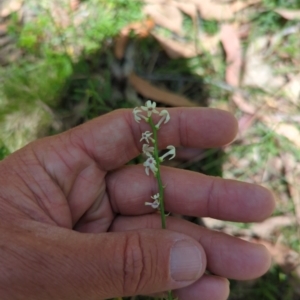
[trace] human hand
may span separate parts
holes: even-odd
[[[229,290],[227,278],[245,280],[260,276],[269,268],[270,258],[266,248],[171,217],[167,218],[167,230],[160,229],[160,218],[150,207],[143,205],[155,192],[155,181],[146,176],[144,166],[123,166],[141,152],[140,134],[147,129],[147,124],[136,124],[130,110],[118,110],[61,134],[36,141],[13,154],[0,163],[0,299],[104,299],[119,296],[159,293],[174,289],[180,300],[197,299],[222,300],[228,297]],[[260,186],[208,176],[188,171],[162,167],[163,182],[167,187],[165,191],[165,207],[168,212],[242,222],[261,221],[271,213],[274,207],[273,194]],[[237,130],[236,120],[228,113],[219,110],[198,108],[188,109],[169,109],[171,119],[167,126],[161,128],[159,135],[160,148],[170,145],[201,148],[222,146],[233,140]],[[207,268],[213,275],[203,274]]]

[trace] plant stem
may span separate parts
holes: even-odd
[[[159,195],[160,211],[162,228],[166,230],[166,218],[164,204],[164,187],[161,178],[160,170],[160,166],[161,162],[159,158],[158,142],[157,133],[158,129],[155,126],[151,117],[149,119],[149,123],[151,127],[153,133],[154,145],[154,158],[156,162],[157,170],[156,176],[158,184],[159,191]],[[172,291],[168,291],[168,300],[173,300]]]
[[[168,300],[173,300],[172,291],[169,290],[168,293]]]
[[[164,206],[164,187],[161,179],[160,168],[160,162],[158,150],[158,144],[157,133],[158,129],[155,126],[151,117],[149,119],[149,123],[151,127],[153,133],[154,143],[154,157],[156,162],[157,168],[158,169],[156,175],[157,180],[158,184],[159,192],[159,197],[160,209],[162,228],[165,229],[166,229],[166,218]]]

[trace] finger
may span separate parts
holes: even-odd
[[[247,280],[256,278],[262,275],[269,269],[271,261],[269,253],[264,246],[257,244],[253,244],[237,238],[229,236],[225,234],[211,231],[207,229],[184,220],[168,217],[167,220],[167,229],[188,235],[199,242],[204,248],[207,258],[207,269],[214,274],[223,277],[240,280]],[[114,222],[111,229],[114,232],[122,232],[139,228],[161,228],[161,220],[158,214],[135,217],[118,217]]]
[[[139,124],[134,121],[132,110],[118,110],[63,133],[34,142],[16,154],[12,156],[22,163],[24,171],[16,170],[11,171],[13,177],[17,174],[22,175],[23,179],[34,193],[34,197],[41,203],[47,212],[56,223],[71,228],[95,202],[95,199],[102,199],[105,195],[105,188],[104,180],[107,170],[114,169],[123,165],[140,153],[142,145],[139,141],[141,132],[149,129],[147,124]],[[235,136],[237,129],[236,121],[232,115],[227,112],[213,109],[195,108],[191,109],[183,108],[170,109],[171,121],[159,131],[160,146],[164,147],[170,144],[194,147],[201,147],[218,146],[230,142]],[[7,160],[8,169],[13,169],[10,164]],[[103,204],[96,200],[99,206]]]
[[[112,170],[123,165],[135,157],[141,152],[142,144],[140,141],[141,133],[149,129],[149,124],[143,123],[135,123],[132,110],[119,110],[103,116],[71,130],[65,133],[68,137],[70,147],[79,147],[85,151],[98,162],[103,170]],[[237,133],[237,121],[230,113],[221,110],[206,108],[174,108],[169,109],[171,120],[159,130],[159,147],[164,148],[169,145],[202,148],[222,146],[232,141]]]
[[[204,274],[200,279],[193,284],[181,289],[176,290],[172,291],[172,295],[176,297],[176,299],[185,300],[195,299],[208,300],[225,300],[228,298],[230,290],[229,289],[229,281],[225,278],[220,277],[211,275]],[[156,299],[167,299],[169,293],[165,292],[166,293],[155,294],[150,295]]]
[[[83,234],[62,228],[45,226],[36,222],[22,223],[22,228],[0,228],[1,237],[0,254],[1,260],[0,289],[5,292],[4,299],[75,299],[104,299],[141,294],[159,293],[168,290],[181,288],[193,283],[202,276],[206,267],[206,260],[204,251],[199,243],[186,235],[166,230],[150,230],[134,231],[123,233]]]
[[[266,189],[257,185],[203,175],[198,173],[172,168],[164,167],[161,169],[162,179],[165,186],[165,206],[166,210],[174,213],[192,216],[210,217],[225,220],[244,222],[248,222],[261,221],[270,215],[274,209],[275,203],[272,193]],[[141,166],[128,166],[111,173],[107,177],[107,190],[109,194],[114,211],[124,215],[137,215],[154,211],[151,207],[145,205],[146,201],[151,201],[150,196],[157,193],[157,184],[155,178],[150,178],[144,174],[144,168]]]
[[[174,291],[174,294],[181,300],[199,299],[204,300],[224,300],[228,299],[229,293],[230,292],[229,285],[229,281],[225,278],[209,275],[203,275],[198,281],[191,285],[187,287]]]

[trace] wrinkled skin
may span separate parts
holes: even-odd
[[[151,207],[143,205],[157,192],[156,180],[151,176],[147,177],[143,166],[124,166],[141,152],[142,145],[139,141],[141,133],[150,129],[146,123],[135,123],[131,110],[118,110],[61,134],[35,141],[0,162],[0,289],[1,299],[73,299],[105,299],[117,296],[160,293],[172,289],[180,299],[201,299],[218,300],[227,299],[229,291],[228,278],[245,280],[257,277],[266,272],[270,264],[269,254],[263,246],[249,243],[172,217],[167,218],[167,230],[160,229],[160,217]],[[174,213],[242,222],[254,222],[261,221],[270,215],[274,207],[274,199],[269,191],[259,186],[226,179],[210,177],[188,171],[162,167],[162,179],[166,186],[165,195],[166,210]],[[197,148],[218,147],[233,141],[237,131],[237,122],[229,113],[218,110],[197,108],[187,109],[169,109],[171,121],[159,130],[159,145],[161,149],[169,145]],[[174,244],[181,246],[184,255],[173,257]],[[198,255],[191,263],[190,251]]]

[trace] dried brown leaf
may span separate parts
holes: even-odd
[[[0,17],[6,18],[6,17],[15,12],[16,12],[22,7],[23,3],[24,0],[12,0],[8,1],[4,1],[1,3],[0,4]]]
[[[289,81],[285,86],[283,90],[285,94],[288,98],[290,100],[296,105],[298,105],[300,98],[300,73],[297,74],[292,76],[291,77]]]
[[[181,9],[185,13],[189,15],[193,18],[195,15],[194,7],[196,6],[200,13],[202,18],[207,19],[214,19],[220,21],[228,20],[233,19],[236,13],[250,6],[261,2],[261,0],[245,0],[231,1],[201,0],[144,0],[146,6],[149,5],[164,5],[169,7],[177,7]]]
[[[114,48],[114,54],[117,59],[121,60],[124,56],[126,49],[127,46],[129,41],[129,35],[127,34],[122,34],[122,33],[115,39]]]
[[[242,65],[242,50],[241,46],[238,32],[234,25],[230,24],[223,24],[221,28],[220,36],[221,40],[226,56],[226,61],[227,65],[226,70],[226,82],[234,87],[238,87],[239,85],[241,71]],[[239,120],[239,137],[241,138],[245,132],[249,129],[257,118],[256,113],[256,107],[249,103],[238,90],[233,93],[232,99],[233,101],[241,111],[246,113],[247,115],[242,116]]]
[[[256,110],[257,111],[256,107],[244,98],[240,93],[237,92],[236,91],[232,97],[233,102],[234,102],[241,111],[251,115],[255,114]]]
[[[229,24],[223,24],[221,28],[221,34],[220,32],[221,41],[223,45],[226,55],[227,68],[226,69],[226,82],[231,85],[235,87],[239,86],[239,82],[241,69],[242,65],[242,53],[240,41],[237,30],[235,29],[233,25]]]
[[[171,2],[170,4],[166,3],[167,4],[149,4],[144,6],[143,11],[143,12],[151,18],[152,18],[154,22],[158,25],[170,30],[180,35],[182,34],[182,26],[183,18],[182,14],[178,8],[174,6],[173,6]]]
[[[0,35],[4,35],[6,32],[8,27],[8,23],[3,23],[1,24],[0,25]]]
[[[222,229],[226,226],[226,222],[221,220],[216,219],[207,217],[203,217],[205,218],[202,218],[202,220],[205,225],[205,227],[209,228],[210,229]]]
[[[294,209],[298,225],[300,225],[300,190],[298,184],[298,183],[300,179],[300,166],[295,157],[295,156],[290,153],[281,153],[281,158],[283,162],[284,171],[285,175],[285,179],[288,186],[289,192],[290,195],[294,204]]]
[[[130,24],[126,26],[120,31],[119,36],[115,39],[114,48],[114,53],[116,58],[121,59],[124,57],[124,54],[126,50],[126,47],[128,43],[130,33],[133,32],[137,35],[142,38],[147,37],[154,26],[155,25],[153,21],[149,19],[147,19],[141,22],[137,22]]]
[[[232,9],[235,13],[240,11],[252,5],[254,5],[260,3],[261,3],[262,0],[247,0],[249,1],[245,0],[247,1],[236,1],[231,4],[231,7]]]
[[[196,4],[200,13],[202,18],[207,19],[214,19],[220,21],[229,20],[234,18],[235,14],[236,13],[243,9],[244,9],[249,6],[261,2],[261,0],[236,1],[232,3],[218,3],[212,0],[190,0],[191,2]]]
[[[253,41],[249,46],[244,60],[245,62],[245,68],[243,76],[243,86],[253,86],[258,87],[266,91],[271,92],[278,89],[282,87],[285,82],[285,78],[282,76],[278,76],[274,75],[274,71],[271,65],[267,63],[265,55],[269,42],[269,36],[262,36]]]
[[[248,130],[253,124],[256,120],[258,118],[254,115],[247,114],[243,114],[238,120],[238,138],[241,139],[243,138],[245,134]]]
[[[152,33],[153,37],[157,40],[168,55],[171,59],[184,58],[189,58],[194,57],[203,52],[203,50],[207,51],[212,54],[217,52],[220,39],[219,33],[213,36],[203,34],[199,36],[199,43],[200,45],[198,50],[194,42],[185,43],[170,39],[155,33]]]
[[[147,4],[165,4],[170,0],[145,0],[142,2],[145,2]]]
[[[269,239],[274,232],[279,230],[285,227],[292,226],[296,224],[296,220],[295,217],[291,216],[276,216],[270,218],[266,220],[261,223],[255,224],[251,226],[251,229],[255,235],[263,239]]]
[[[72,11],[75,11],[79,8],[80,4],[80,0],[70,0],[70,3],[69,4]]]
[[[296,127],[295,125],[284,123],[279,123],[274,129],[274,130],[276,133],[285,137],[294,144],[298,147],[300,148],[300,132]]]
[[[300,10],[283,9],[276,9],[275,12],[282,16],[284,18],[288,20],[293,20],[300,19]]]
[[[205,19],[209,19],[207,20],[214,19],[220,21],[229,20],[233,18],[234,17],[234,13],[231,8],[232,7],[228,4],[221,4],[215,3],[211,0],[204,1],[200,0],[193,0],[193,1],[197,6],[202,18]]]
[[[178,8],[187,15],[194,19],[197,17],[197,8],[195,4],[193,3],[185,2],[173,1],[172,4]]]
[[[156,87],[147,81],[137,76],[136,74],[132,73],[128,78],[130,83],[138,93],[139,93],[146,98],[167,105],[178,107],[184,106],[187,107],[193,107],[197,105],[188,99],[186,97],[175,94],[167,90],[163,90],[157,87]]]
[[[300,256],[298,253],[291,249],[281,244],[275,244],[275,245],[263,240],[258,242],[264,245],[269,251],[275,263],[279,265],[284,271],[284,272],[289,273],[293,270],[299,265],[300,261]]]
[[[238,35],[240,39],[247,39],[251,31],[251,26],[252,24],[250,23],[246,23],[248,24],[241,24],[243,25],[237,24],[238,25],[237,27],[238,31]]]
[[[233,1],[231,0],[214,0],[214,2],[218,3],[222,3],[222,4],[226,3],[230,3]]]
[[[188,58],[195,57],[197,54],[195,43],[182,43],[174,40],[168,39],[155,33],[152,34],[166,52],[170,58],[175,59],[183,57],[184,58]]]

